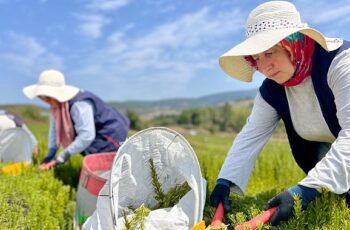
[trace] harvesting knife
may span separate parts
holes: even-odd
[[[278,207],[274,207],[272,208],[267,210],[250,220],[242,224],[235,227],[234,226],[234,230],[241,230],[250,229],[254,230],[258,227],[259,223],[264,224],[268,222],[274,214],[277,208]],[[211,224],[208,228],[205,228],[205,226],[204,221],[201,222],[194,226],[191,230],[203,230],[207,229],[208,230],[212,229],[212,230],[216,229],[225,230],[227,229],[227,225],[225,225],[222,221],[224,213],[223,203],[219,203],[213,218]]]

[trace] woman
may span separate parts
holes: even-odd
[[[250,13],[246,26],[246,40],[233,48],[222,56],[219,61],[224,72],[233,77],[247,82],[251,81],[254,71],[259,71],[266,77],[257,94],[251,114],[245,126],[237,136],[222,167],[215,187],[211,195],[211,203],[215,208],[219,202],[223,202],[226,211],[230,210],[231,202],[229,198],[230,190],[240,194],[244,193],[253,167],[258,154],[272,134],[278,122],[281,117],[284,122],[293,155],[297,163],[307,175],[302,181],[273,198],[268,203],[267,208],[278,207],[276,212],[270,221],[274,226],[281,221],[287,220],[293,215],[294,195],[298,195],[301,199],[303,208],[320,195],[320,191],[324,188],[338,194],[346,193],[350,188],[350,125],[350,43],[339,39],[328,39],[319,32],[302,23],[298,12],[292,3],[283,1],[272,1],[261,4]]]
[[[41,73],[37,84],[26,87],[23,90],[24,94],[31,99],[37,96],[43,101],[50,105],[51,110],[49,136],[48,152],[43,162],[43,164],[55,159],[57,163],[64,163],[73,155],[80,152],[84,155],[95,153],[117,151],[120,145],[127,137],[129,126],[129,120],[119,112],[108,105],[92,93],[65,84],[64,75],[60,72],[56,70],[46,70]],[[62,145],[63,151],[55,158],[56,151]]]

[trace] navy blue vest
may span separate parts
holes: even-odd
[[[85,155],[93,153],[110,152],[118,150],[120,141],[121,142],[126,140],[130,122],[126,117],[116,110],[104,102],[99,98],[90,92],[86,91],[80,91],[74,98],[69,101],[69,109],[75,102],[80,101],[87,100],[91,102],[93,106],[94,112],[94,119],[96,132],[96,136],[93,142],[84,150],[82,154]]]
[[[289,142],[294,158],[299,166],[306,173],[314,167],[318,161],[318,150],[319,142],[309,141],[302,138],[297,134],[293,126],[291,118],[287,99],[284,86],[280,85],[272,80],[266,78],[259,90],[263,98],[273,107],[274,107],[282,119],[284,123],[288,137]],[[323,49],[319,44],[315,42],[315,46],[311,76],[315,92],[318,99],[323,116],[332,134],[336,137],[341,129],[336,114],[336,107],[333,94],[327,83],[327,74],[330,65],[335,56],[350,47],[350,42],[345,41],[339,49],[329,52]]]

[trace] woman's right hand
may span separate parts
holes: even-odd
[[[224,209],[226,213],[230,211],[231,209],[232,200],[229,199],[230,189],[230,185],[233,184],[229,181],[224,179],[218,179],[217,183],[212,193],[211,192],[210,200],[211,206],[217,208],[218,204],[221,202],[223,203]]]
[[[54,159],[55,155],[57,150],[53,148],[52,148],[48,149],[48,151],[46,157],[42,160],[41,164],[50,162],[50,161]]]

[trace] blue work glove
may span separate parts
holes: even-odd
[[[42,161],[41,164],[47,163],[54,159],[57,149],[55,148],[49,148],[46,156]]]
[[[58,166],[64,163],[70,159],[71,155],[68,151],[64,151],[58,155],[55,159],[56,161],[56,165],[54,166]]]
[[[215,187],[212,193],[211,192],[210,200],[211,206],[216,208],[220,202],[222,202],[224,207],[225,212],[229,212],[231,209],[232,200],[229,199],[230,189],[232,182],[229,181],[225,179],[220,179],[222,178],[218,179]]]
[[[301,185],[297,185],[292,187],[273,198],[267,203],[266,209],[269,209],[273,207],[277,207],[275,214],[271,217],[270,221],[271,225],[278,225],[282,221],[286,221],[294,216],[293,210],[294,204],[294,200],[293,196],[298,195],[301,200],[303,210],[308,206],[308,204],[321,194],[316,189],[307,187]]]

